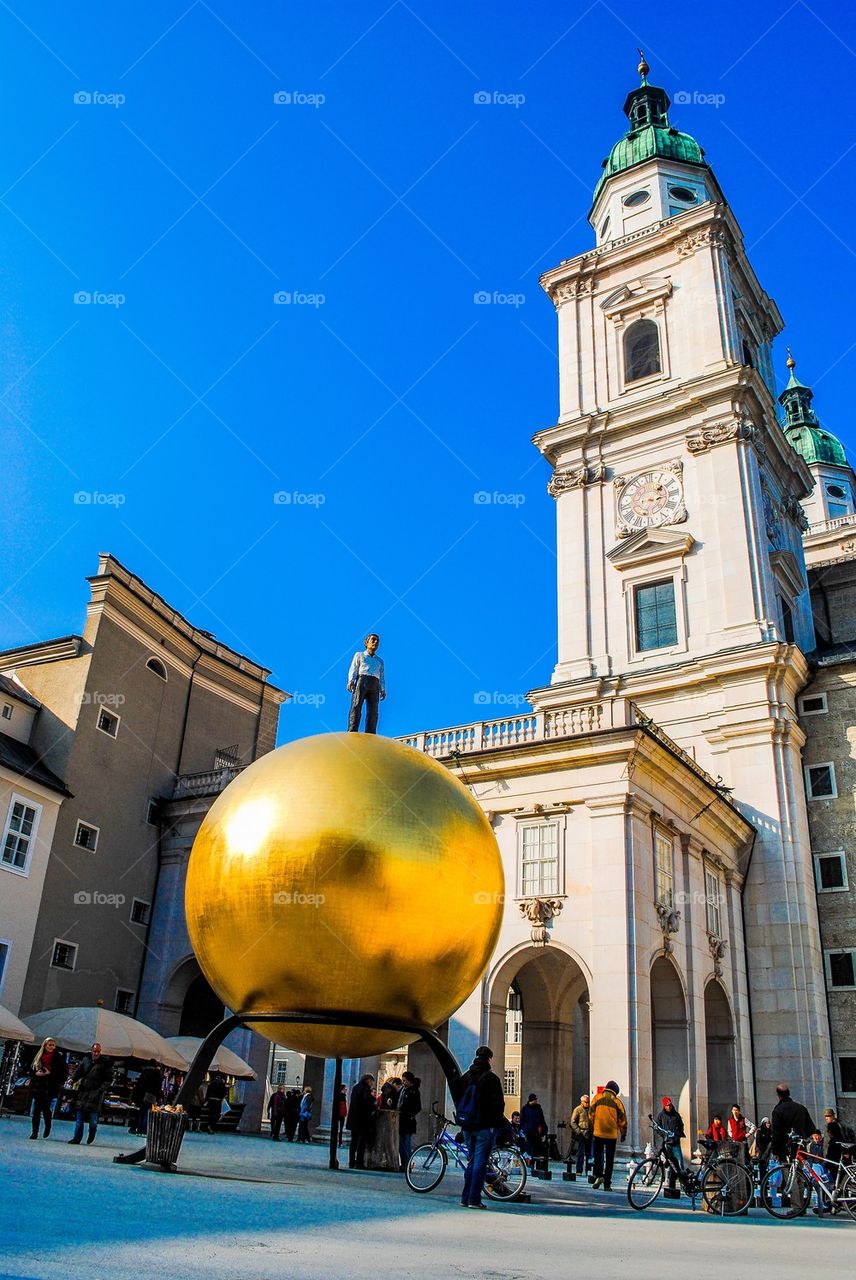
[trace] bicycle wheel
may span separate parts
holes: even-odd
[[[753,1193],[752,1179],[747,1169],[736,1161],[728,1159],[722,1159],[705,1171],[701,1189],[704,1202],[710,1212],[723,1216],[731,1216],[740,1213],[751,1204]]]
[[[791,1164],[768,1169],[762,1181],[760,1191],[762,1205],[771,1215],[780,1219],[792,1219],[803,1215],[809,1206],[812,1198],[812,1188],[810,1180],[803,1170],[796,1164]]]
[[[641,1210],[650,1206],[658,1196],[663,1185],[664,1177],[664,1167],[658,1158],[650,1158],[640,1163],[631,1175],[628,1185],[627,1194],[629,1202],[634,1209]]]
[[[501,1147],[494,1149],[490,1156],[484,1188],[487,1196],[493,1200],[509,1201],[518,1197],[524,1190],[527,1180],[527,1168],[524,1160],[520,1153],[512,1148]]]
[[[836,1201],[849,1215],[852,1219],[856,1220],[856,1167],[848,1169],[839,1189]]]
[[[412,1154],[405,1169],[405,1176],[408,1186],[417,1193],[429,1192],[437,1187],[445,1174],[448,1162],[447,1154],[443,1148],[432,1143],[420,1145]]]

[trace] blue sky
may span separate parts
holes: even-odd
[[[839,2],[724,4],[707,6],[602,4],[302,3],[40,4],[38,8],[0,4],[4,107],[0,114],[0,426],[5,467],[0,585],[0,647],[79,630],[99,550],[110,550],[192,621],[271,668],[275,682],[300,696],[282,715],[282,740],[344,726],[347,659],[368,629],[380,630],[390,689],[380,728],[390,734],[502,715],[517,695],[549,680],[555,657],[554,503],[544,490],[549,471],[529,439],[556,416],[555,312],[537,284],[539,272],[593,244],[585,218],[603,157],[623,130],[622,100],[636,81],[637,44],[667,92],[722,97],[672,108],[672,122],[699,139],[742,225],[752,262],[788,322],[776,356],[780,378],[790,341],[823,421],[850,444],[856,352],[852,322],[856,253],[850,242],[854,199],[856,20]],[[477,493],[514,495],[513,503],[475,503]],[[478,291],[514,300],[476,304]]]

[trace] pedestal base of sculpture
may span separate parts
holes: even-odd
[[[399,1139],[399,1115],[397,1111],[389,1110],[375,1112],[373,1134],[366,1146],[365,1159],[365,1168],[377,1171],[400,1172]]]

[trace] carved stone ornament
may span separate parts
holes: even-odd
[[[590,295],[593,291],[595,286],[595,279],[593,275],[578,277],[573,281],[564,283],[555,287],[552,291],[551,296],[556,307],[579,297]]]
[[[713,934],[709,934],[708,937],[710,951],[714,964],[714,976],[719,979],[722,975],[722,961],[724,957],[727,946],[727,941],[719,938]]]
[[[679,933],[681,912],[661,901],[656,901],[655,907],[663,937],[663,949],[665,954],[669,954],[672,950],[670,936]]]
[[[536,897],[519,902],[520,915],[531,922],[532,926],[530,937],[533,944],[541,946],[546,945],[549,941],[548,923],[562,911],[563,903],[561,899]]]
[[[796,524],[799,529],[804,533],[809,527],[809,522],[799,501],[793,494],[786,494],[782,501],[782,510],[786,516],[790,517]]]
[[[738,440],[744,440],[755,443],[759,436],[756,427],[748,419],[734,419],[713,425],[691,433],[687,437],[687,449],[694,454],[703,453],[714,447]]]
[[[719,227],[707,227],[685,237],[677,243],[676,247],[679,258],[686,258],[691,256],[700,249],[707,247],[721,247],[725,242],[725,235],[723,229]]]
[[[779,510],[766,483],[762,480],[761,484],[766,534],[768,539],[773,546],[779,547],[781,535],[781,528],[779,518]]]
[[[555,471],[547,486],[548,492],[555,498],[565,491],[603,482],[606,475],[606,467],[600,463],[595,465],[585,465],[563,471]]]

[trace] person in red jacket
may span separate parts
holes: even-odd
[[[710,1139],[717,1142],[728,1139],[728,1133],[723,1123],[721,1115],[715,1114],[709,1127],[706,1136]]]
[[[740,1144],[741,1148],[740,1158],[744,1164],[748,1164],[748,1149],[749,1125],[738,1104],[733,1104],[727,1123],[728,1136],[733,1141]]]

